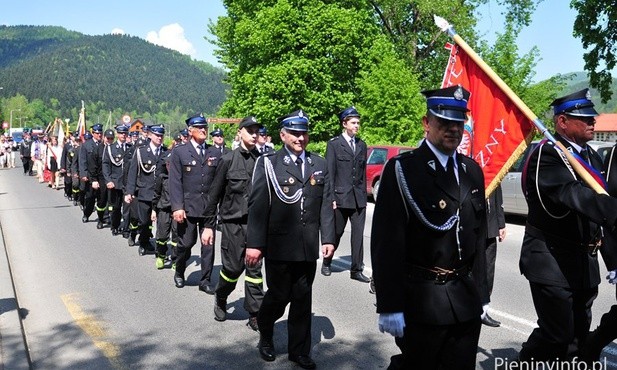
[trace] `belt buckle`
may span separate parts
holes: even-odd
[[[446,283],[449,275],[449,272],[434,272],[436,273],[435,282],[436,284],[440,284],[441,285]]]

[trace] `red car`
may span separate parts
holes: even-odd
[[[414,149],[413,147],[403,146],[376,145],[374,146],[368,146],[367,151],[366,180],[368,195],[373,197],[373,200],[376,200],[380,182],[381,173],[386,162],[391,158],[401,153]]]

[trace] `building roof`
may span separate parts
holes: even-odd
[[[596,116],[596,123],[594,129],[595,132],[617,132],[617,113],[612,113],[608,114],[604,113]]]

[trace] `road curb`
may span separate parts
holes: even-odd
[[[0,369],[32,369],[31,360],[27,348],[21,320],[19,314],[19,305],[16,296],[10,265],[8,259],[8,254],[5,243],[1,223],[0,225]]]

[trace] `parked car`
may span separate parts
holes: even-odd
[[[516,161],[502,181],[501,184],[503,195],[503,205],[505,213],[526,216],[528,212],[528,207],[522,190],[521,181],[522,171],[527,158],[532,149],[538,145],[539,141],[533,141],[528,147],[521,157]],[[603,160],[614,143],[598,141],[590,141],[587,144],[599,153]]]
[[[381,173],[386,162],[391,158],[401,153],[415,149],[412,147],[402,146],[376,145],[367,147],[367,156],[366,175],[367,191],[368,195],[372,196],[373,200],[377,200],[377,195],[379,188]]]

